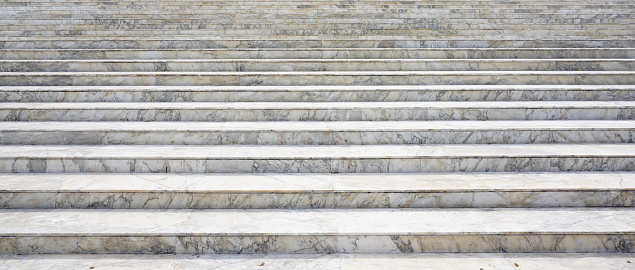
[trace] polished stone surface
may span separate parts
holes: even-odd
[[[163,145],[167,144],[196,145],[226,145],[239,144],[262,145],[366,145],[389,144],[492,144],[599,143],[635,143],[635,121],[561,121],[551,120],[549,121],[367,121],[298,122],[294,121],[276,122],[31,122],[5,122],[0,128],[0,143],[7,145],[35,144],[48,145]]]
[[[154,50],[146,49],[0,49],[0,58],[9,60],[30,59],[46,60],[63,59],[454,59],[539,59],[620,58],[635,58],[635,49],[627,48],[500,48],[493,49],[489,48],[460,49],[446,48],[292,48],[241,48],[229,49],[218,48],[216,49],[158,49]],[[33,21],[19,21],[19,23],[26,24]],[[9,22],[10,20],[0,20],[0,22]]]
[[[196,86],[214,85],[218,86],[225,85],[245,86],[254,85],[274,86],[279,85],[390,85],[437,85],[441,84],[458,85],[487,84],[505,85],[513,84],[550,85],[556,84],[576,85],[635,84],[635,71],[318,71],[308,72],[304,71],[290,72],[172,72],[168,71],[160,72],[114,72],[0,72],[0,84],[10,86],[55,86],[78,85],[129,86],[164,85],[173,86],[181,85]]]
[[[460,254],[440,253],[438,254],[362,254],[347,255],[343,254],[333,255],[285,255],[281,254],[271,255],[30,255],[26,256],[12,255],[0,256],[0,269],[67,269],[72,266],[81,269],[88,269],[93,266],[97,269],[256,269],[343,269],[385,269],[389,268],[410,269],[447,269],[468,270],[481,268],[486,269],[523,269],[570,270],[587,269],[624,270],[629,268],[635,260],[632,254],[555,254],[551,253],[527,254],[512,253],[508,254]]]
[[[299,102],[121,102],[109,102],[29,103],[0,103],[0,119],[7,121],[209,121],[213,122],[234,121],[365,121],[448,120],[626,120],[635,119],[635,101],[534,101],[448,102]]]
[[[110,1],[80,0],[72,2],[7,0],[0,4],[0,142],[0,254],[0,268],[127,268],[334,269],[592,269],[630,269],[630,254],[605,254],[635,252],[634,126],[635,100],[633,2],[612,0],[458,1],[399,1],[269,0],[235,1],[170,0]],[[19,256],[32,253],[105,254],[196,254],[150,256]],[[543,254],[589,252],[603,254]],[[226,254],[269,254],[231,256]]]
[[[409,208],[432,207],[600,207],[635,206],[635,174],[626,172],[616,173],[585,173],[506,173],[438,174],[269,174],[259,175],[237,174],[0,174],[0,207],[5,209],[36,208],[144,209],[195,209],[224,208],[236,209],[309,208]]]
[[[145,145],[125,146],[0,146],[0,172],[7,173],[45,172],[50,173],[103,172],[121,173],[128,172],[179,173],[327,173],[378,173],[465,172],[596,171],[626,171],[634,169],[635,151],[633,144],[564,144],[500,145],[435,145],[305,146],[154,146]]]
[[[343,86],[336,86],[0,86],[0,101],[11,102],[185,102],[305,102],[328,102],[431,101],[593,101],[631,101],[635,99],[635,86],[629,85],[397,85],[385,86],[377,85]]]
[[[406,253],[437,252],[632,252],[633,228],[635,213],[631,209],[607,208],[543,208],[539,209],[410,209],[320,210],[81,210],[0,210],[0,247],[4,253],[206,253]]]

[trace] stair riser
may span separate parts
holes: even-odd
[[[305,18],[314,15],[318,17],[326,17],[326,14],[343,17],[365,16],[390,17],[416,16],[423,13],[429,16],[437,16],[441,18],[448,16],[455,17],[462,14],[476,16],[480,15],[501,17],[505,15],[524,16],[531,15],[535,16],[546,15],[579,15],[602,14],[612,15],[616,14],[623,15],[633,11],[632,5],[624,5],[617,8],[601,9],[584,8],[560,9],[533,8],[529,9],[499,8],[495,7],[474,9],[473,8],[414,9],[402,8],[392,8],[386,9],[369,7],[368,9],[361,8],[339,9],[322,8],[300,9],[285,9],[253,8],[219,9],[212,6],[200,9],[195,6],[189,9],[181,8],[172,8],[152,9],[148,8],[130,9],[93,9],[85,8],[52,10],[39,7],[32,8],[11,8],[11,10],[0,10],[0,14],[11,17],[17,16],[34,15],[54,16],[75,14],[80,15],[168,15],[172,16],[179,15],[185,16],[189,15],[226,16],[234,17],[238,16],[281,17],[298,17]]]
[[[224,108],[214,109],[169,109],[122,109],[104,110],[92,109],[88,110],[72,109],[0,109],[0,118],[4,121],[211,121],[215,122],[222,121],[383,121],[416,120],[630,120],[635,119],[635,111],[631,108],[594,108],[578,109],[556,108],[511,108],[507,109],[495,108],[477,108],[471,109],[445,108],[363,109],[339,109],[335,108],[327,109],[253,109],[229,110]]]
[[[612,29],[608,30],[600,29],[570,30],[564,32],[558,29],[548,30],[455,30],[447,30],[443,29],[435,30],[418,29],[406,30],[375,29],[363,30],[350,29],[334,30],[274,30],[270,29],[238,30],[227,29],[229,30],[102,30],[63,30],[55,31],[43,30],[21,31],[3,31],[3,37],[49,37],[64,36],[91,37],[132,36],[150,37],[159,36],[181,36],[206,37],[212,36],[274,38],[300,36],[318,36],[324,38],[328,38],[332,36],[394,36],[415,37],[427,39],[433,39],[442,36],[453,36],[462,38],[493,39],[499,38],[506,39],[567,39],[576,38],[591,39],[622,38],[633,38],[633,31],[629,29]]]
[[[434,3],[420,2],[407,2],[381,1],[356,1],[352,3],[343,3],[340,1],[251,1],[247,2],[235,1],[211,1],[207,2],[198,0],[190,1],[106,1],[102,2],[88,1],[74,1],[75,5],[102,7],[119,6],[175,6],[200,5],[216,5],[224,7],[243,7],[294,6],[298,8],[304,8],[326,6],[331,6],[341,8],[357,6],[379,6],[414,7],[431,8],[449,6],[467,7],[500,6],[558,8],[572,6],[604,7],[618,5],[627,5],[632,3],[625,1],[585,1],[583,4],[578,1],[558,1],[557,3],[545,1],[527,2],[504,1],[495,3],[484,1],[463,2],[459,1],[434,1]],[[55,6],[59,3],[52,1],[4,1],[3,5],[9,7],[34,6]]]
[[[186,11],[215,10],[221,12],[233,11],[250,12],[268,12],[277,11],[281,13],[327,11],[335,13],[339,12],[384,11],[388,12],[401,11],[410,12],[419,11],[434,12],[456,10],[460,12],[481,12],[491,10],[499,10],[517,13],[546,12],[544,11],[571,13],[578,11],[589,11],[596,10],[617,11],[635,8],[633,5],[597,4],[588,4],[550,5],[525,3],[516,5],[504,4],[491,4],[487,5],[479,4],[428,4],[424,3],[414,4],[375,3],[353,4],[316,3],[308,4],[284,3],[273,3],[265,5],[233,5],[225,3],[212,3],[194,2],[177,4],[171,3],[134,3],[130,2],[118,3],[112,5],[104,5],[100,3],[88,3],[71,7],[47,4],[34,4],[26,6],[14,5],[3,5],[0,10],[16,12],[33,10],[44,11],[69,11],[78,10],[83,12],[98,11],[109,11],[113,12],[130,11]],[[111,8],[115,5],[119,8]]]
[[[570,90],[564,91],[542,90],[489,90],[485,91],[473,90],[466,91],[462,90],[424,90],[418,91],[414,90],[402,91],[398,90],[354,91],[261,91],[220,92],[212,91],[189,91],[176,89],[172,91],[75,91],[0,91],[0,102],[184,102],[290,102],[297,101],[320,102],[362,102],[425,101],[563,101],[630,101],[635,100],[635,91],[629,90],[602,90],[588,91]]]
[[[89,40],[64,40],[60,38],[55,38],[58,40],[40,39],[5,41],[0,41],[0,48],[7,49],[108,49],[116,48],[121,49],[176,49],[181,48],[194,49],[199,48],[203,49],[208,48],[508,48],[512,47],[521,48],[561,48],[565,47],[584,48],[635,48],[635,41],[631,40],[543,40],[476,40],[468,39],[446,40],[393,40],[269,40],[211,40],[207,41],[187,40],[162,40],[158,37],[151,40],[136,40],[132,39],[124,40],[101,40],[97,39]]]
[[[628,234],[595,234],[591,235],[559,233],[560,234],[511,234],[493,235],[485,234],[463,235],[341,235],[334,236],[322,235],[300,235],[292,236],[280,235],[192,236],[188,235],[162,236],[125,235],[108,237],[92,236],[21,236],[0,238],[3,253],[31,254],[36,253],[95,254],[118,253],[123,254],[138,253],[167,254],[273,254],[380,253],[479,252],[493,253],[502,252],[634,252],[632,245],[626,244],[635,241],[635,237]]]
[[[265,5],[276,4],[299,5],[305,5],[309,4],[314,5],[324,4],[347,5],[351,5],[355,3],[367,5],[378,4],[397,4],[392,1],[356,1],[353,3],[343,3],[340,1],[320,0],[304,1],[264,1],[266,0],[245,2],[241,1],[211,1],[207,2],[199,0],[160,1],[147,1],[124,1],[120,2],[106,1],[100,3],[107,6],[119,4],[141,5],[148,4],[177,4],[181,5],[191,3],[229,5],[236,5],[240,6],[249,5]],[[45,4],[46,5],[57,4],[58,2],[51,0],[32,1],[16,0],[2,2],[7,5],[18,6]],[[459,5],[469,4],[480,5],[499,4],[499,3],[493,3],[489,1],[472,1],[468,3],[461,1],[449,1],[435,1],[434,5],[461,4]],[[622,1],[606,0],[596,1],[590,0],[583,3],[590,5],[605,5],[632,4],[628,1]],[[557,6],[571,3],[576,4],[580,3],[576,0],[561,0],[556,3],[552,1],[541,1],[532,1],[530,4],[538,4],[553,5]],[[77,0],[73,2],[84,4],[94,4],[95,0]],[[524,2],[508,1],[502,1],[500,4],[521,4]],[[405,5],[414,3],[403,2],[398,4]]]
[[[55,0],[5,0],[0,5],[0,225],[0,256],[0,265],[23,254],[195,254],[264,254],[245,261],[268,268],[287,263],[290,254],[373,254],[364,261],[331,263],[328,269],[386,263],[385,254],[437,253],[635,253],[635,108],[635,3],[626,0],[496,1],[289,0],[285,1],[177,0],[74,0],[65,4]],[[529,267],[529,257],[499,257],[508,268]],[[621,264],[606,260],[601,263],[623,269],[630,262],[621,257]],[[237,267],[235,258],[205,259]],[[489,265],[494,263],[472,260],[471,266]],[[287,254],[275,262],[269,254]],[[169,267],[187,267],[174,259]],[[108,266],[119,266],[115,256]],[[36,267],[26,260],[22,268]]]
[[[351,13],[339,11],[328,11],[324,9],[317,9],[309,11],[295,10],[288,10],[284,12],[256,7],[247,11],[243,10],[229,9],[221,11],[217,9],[204,9],[192,11],[196,8],[185,10],[128,10],[123,13],[119,12],[104,13],[104,9],[94,9],[81,13],[81,9],[68,10],[42,10],[35,7],[27,7],[28,11],[15,12],[3,11],[7,16],[0,20],[17,20],[28,19],[29,11],[38,11],[38,15],[58,15],[49,17],[41,17],[45,20],[59,20],[63,19],[78,20],[89,20],[114,19],[119,20],[138,19],[146,21],[157,21],[167,19],[174,21],[187,21],[191,20],[226,23],[236,21],[219,21],[219,19],[229,19],[256,22],[260,19],[262,23],[275,19],[300,19],[315,22],[320,20],[324,22],[333,22],[339,20],[345,20],[349,22],[360,23],[366,20],[386,19],[385,24],[403,19],[412,20],[426,19],[440,21],[447,19],[457,19],[464,15],[466,19],[495,19],[499,20],[512,19],[538,20],[545,19],[632,19],[628,12],[629,7],[633,10],[632,6],[619,5],[616,9],[625,8],[619,12],[594,12],[602,9],[576,8],[577,12],[557,11],[546,9],[533,13],[523,13],[524,9],[514,9],[495,7],[490,7],[486,10],[463,9],[462,13],[454,12],[444,9],[439,9],[435,12],[401,13],[392,13],[382,10],[375,9],[368,12],[358,9]],[[490,11],[503,11],[505,16],[501,16],[499,12],[488,12]],[[187,17],[179,17],[179,15],[190,15]],[[69,16],[72,12],[76,16]],[[143,18],[142,15],[151,15]]]
[[[571,207],[635,207],[635,191],[555,191],[511,192],[507,191],[475,192],[450,193],[446,192],[344,192],[258,193],[240,193],[232,192],[221,193],[155,192],[112,192],[106,193],[84,192],[0,192],[0,207],[6,209],[314,209],[327,208],[346,209],[369,208],[502,208]]]
[[[549,16],[544,18],[480,18],[396,18],[387,19],[361,18],[357,19],[343,18],[318,19],[312,18],[294,18],[294,24],[387,24],[400,25],[405,27],[409,24],[442,25],[451,24],[458,24],[491,25],[504,26],[508,24],[525,24],[537,26],[545,24],[560,24],[564,26],[574,27],[578,24],[596,24],[600,25],[609,24],[631,24],[635,19],[621,15],[606,15],[598,14],[595,18],[583,15],[579,18],[562,18]],[[104,27],[111,27],[116,26],[125,29],[143,24],[163,25],[167,24],[187,26],[196,29],[200,25],[219,25],[228,26],[244,24],[272,24],[276,25],[284,23],[285,19],[268,18],[220,19],[211,18],[187,19],[180,18],[168,19],[139,18],[133,19],[123,19],[107,18],[97,19],[81,16],[85,18],[55,19],[57,18],[41,18],[37,20],[0,18],[0,23],[8,26],[13,25],[49,26],[54,25],[69,27],[76,25],[92,25]],[[288,25],[284,27],[292,27]]]
[[[0,61],[0,72],[36,72],[40,71],[55,72],[107,72],[111,71],[124,72],[159,72],[163,71],[186,72],[199,72],[278,71],[430,71],[630,71],[635,70],[635,60],[624,60],[606,61],[602,60],[588,61],[539,60],[534,61],[512,60],[481,61],[473,60],[445,60],[415,61],[411,60],[393,61],[355,61],[351,60],[341,61],[321,61],[317,60],[295,61],[236,61],[232,60],[224,61],[206,61],[186,62],[173,60],[171,61],[134,62],[87,62],[65,61],[40,62],[30,61]]]
[[[411,23],[424,22],[437,19],[437,21],[454,20],[458,20],[462,18],[469,20],[487,20],[491,19],[502,23],[508,20],[514,20],[532,22],[538,17],[542,20],[590,20],[613,19],[620,23],[628,23],[632,19],[628,13],[616,14],[607,13],[601,14],[590,12],[585,14],[544,13],[540,14],[489,14],[479,13],[447,14],[442,16],[439,14],[432,14],[428,15],[422,14],[383,14],[379,13],[371,14],[340,15],[332,14],[293,14],[289,15],[279,14],[270,14],[261,16],[262,22],[267,22],[267,20],[287,23],[296,21],[303,22],[310,20],[327,23],[357,19],[361,21],[386,22],[383,20],[407,20]],[[225,20],[217,23],[229,23],[236,24],[254,22],[255,14],[249,14],[155,14],[140,13],[138,14],[101,14],[97,13],[87,14],[75,14],[73,11],[65,14],[16,14],[4,17],[4,19],[15,20],[27,20],[32,19],[34,15],[44,20],[149,20],[166,20],[175,21],[182,20],[185,15],[191,20]]]
[[[590,59],[595,58],[635,58],[635,49],[577,49],[508,49],[504,50],[452,49],[401,49],[389,50],[381,49],[353,50],[337,49],[327,50],[321,49],[317,50],[268,50],[264,49],[256,50],[164,50],[86,50],[42,50],[38,51],[16,50],[0,50],[0,59],[13,60],[31,59],[36,60],[105,59],[555,59],[578,58]]]
[[[197,132],[169,131],[162,132],[86,131],[69,132],[41,131],[0,131],[0,144],[9,145],[155,145],[235,145],[239,144],[258,145],[367,145],[390,144],[522,144],[537,143],[541,144],[552,143],[635,143],[635,132],[625,129],[609,131],[569,131],[565,130],[553,131],[502,131],[420,132],[403,131],[399,132],[311,132],[307,131],[285,132],[226,132],[204,131]]]
[[[110,2],[76,2],[75,6],[60,6],[50,2],[3,2],[2,8],[8,10],[23,10],[28,7],[45,10],[102,9],[115,6],[121,9],[135,10],[146,9],[187,9],[187,7],[212,8],[229,10],[236,9],[246,10],[245,8],[270,10],[283,8],[289,10],[307,10],[324,9],[341,10],[360,9],[366,7],[370,9],[448,9],[462,8],[467,9],[501,8],[508,9],[546,9],[563,10],[584,8],[589,9],[615,9],[632,6],[626,3],[592,2],[588,3],[565,2],[549,4],[544,2],[511,4],[511,3],[475,3],[439,2],[431,3],[421,2],[417,3],[413,2],[409,3],[403,2],[399,3],[391,2],[361,2],[345,4],[340,2],[334,1],[303,2],[299,1],[291,2],[272,2],[268,3],[258,2],[241,3],[231,2],[205,2],[201,1],[173,2],[148,1],[142,2],[124,1],[120,2],[108,1]]]
[[[228,30],[307,30],[349,30],[353,29],[360,30],[446,30],[561,30],[624,30],[629,28],[629,22],[625,21],[618,24],[610,24],[606,23],[596,24],[572,24],[568,25],[556,24],[517,24],[509,23],[505,24],[481,23],[463,23],[405,24],[368,23],[364,24],[356,23],[357,24],[342,23],[312,24],[295,23],[291,25],[280,26],[274,23],[251,23],[229,24],[194,24],[190,23],[170,24],[165,23],[161,24],[139,24],[127,25],[93,24],[57,25],[53,24],[47,25],[24,25],[20,24],[16,25],[0,25],[0,31],[83,31],[98,30],[102,31],[107,30],[111,31],[122,30],[132,31],[155,30],[177,30],[181,31],[188,30],[203,30],[207,31]]]
[[[458,158],[402,158],[368,159],[252,159],[247,158],[239,160],[220,159],[214,160],[208,159],[86,159],[78,156],[77,158],[31,159],[20,158],[10,159],[0,159],[0,173],[159,173],[421,173],[444,172],[551,172],[574,171],[635,171],[635,157],[587,157],[583,158],[549,157],[534,158],[526,157],[482,158],[476,157]]]
[[[257,75],[239,74],[232,75],[212,74],[208,73],[199,75],[192,74],[180,75],[160,74],[152,75],[138,74],[140,75],[92,74],[88,76],[76,75],[35,75],[3,73],[0,77],[0,85],[11,86],[69,86],[73,85],[128,86],[151,86],[155,85],[174,86],[238,86],[259,85],[268,86],[279,85],[283,86],[298,85],[479,85],[490,84],[499,85],[510,84],[514,85],[523,84],[542,85],[546,84],[581,85],[624,85],[635,84],[635,76],[627,73],[621,74],[603,74],[547,75],[533,74],[521,75],[517,74],[509,75],[441,75],[421,75],[405,73],[401,75],[374,75],[330,74],[300,75],[292,74],[286,75],[266,74],[262,73]]]

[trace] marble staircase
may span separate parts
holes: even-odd
[[[628,255],[615,257],[607,253],[635,253],[635,53],[634,2],[609,0],[501,1],[370,1],[197,1],[4,0],[0,6],[0,207],[0,261],[54,264],[55,257],[22,254],[256,254],[280,255],[293,262],[296,254],[374,254],[366,259],[396,254],[375,267],[416,261],[411,253],[473,253],[470,258],[490,258],[480,253],[536,253],[536,260],[550,256],[543,253],[596,253],[604,265],[619,266]],[[245,259],[232,266],[250,268],[253,260]]]

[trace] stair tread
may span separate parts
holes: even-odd
[[[490,131],[496,131],[507,130],[511,131],[534,130],[542,131],[553,130],[595,130],[599,131],[618,130],[635,131],[635,120],[550,120],[546,121],[534,120],[526,120],[524,121],[333,121],[329,122],[307,121],[261,122],[125,122],[118,121],[110,122],[16,122],[3,122],[0,128],[0,132],[15,131],[47,131],[51,132],[74,131],[118,131],[141,132],[175,131],[186,132],[207,132],[220,131],[271,132],[280,131],[316,132],[345,131],[355,132],[366,131],[382,132],[399,131],[471,131],[475,130]]]
[[[57,173],[37,174],[0,174],[0,192],[69,192],[98,193],[121,192],[149,193],[164,192],[168,193],[179,192],[202,193],[298,193],[305,194],[327,192],[387,193],[385,192],[404,193],[435,192],[447,193],[469,192],[514,192],[581,191],[635,191],[635,172],[594,172],[558,173],[457,173],[401,174],[149,174],[145,173],[121,174],[61,174]]]
[[[480,62],[489,63],[523,63],[546,62],[623,62],[628,63],[635,62],[635,59],[621,58],[608,58],[604,59],[598,58],[591,58],[585,59],[581,58],[559,59],[465,59],[387,59],[382,59],[74,59],[46,60],[0,60],[0,64],[9,63],[89,63],[187,63],[241,63],[245,62],[250,63],[287,63],[289,62],[318,63],[374,62],[401,62],[424,63],[442,63],[446,62],[453,63],[460,63],[464,62],[478,64]]]
[[[119,51],[147,51],[151,52],[170,51],[190,51],[194,52],[203,51],[363,51],[382,51],[386,52],[413,51],[459,51],[463,50],[472,51],[560,51],[635,51],[635,48],[207,48],[169,49],[162,48],[152,49],[140,49],[128,48],[124,49],[120,48],[101,49],[93,48],[79,49],[67,48],[53,49],[35,48],[31,49],[17,48],[1,48],[0,52],[7,52],[14,51],[19,52],[23,51],[28,52],[79,52],[104,51],[108,52]]]
[[[0,236],[6,237],[15,236],[197,236],[221,235],[230,236],[242,235],[276,236],[325,235],[451,235],[549,234],[612,234],[621,235],[635,233],[635,208],[543,208],[539,209],[427,209],[365,209],[343,210],[339,209],[309,210],[205,210],[192,209],[172,210],[89,210],[85,209],[51,210],[0,210]]]
[[[325,85],[305,86],[301,85],[295,86],[159,86],[82,86],[72,85],[70,86],[0,86],[0,91],[31,91],[35,92],[46,91],[107,91],[111,92],[126,91],[138,91],[142,92],[149,91],[224,91],[232,92],[247,91],[269,91],[273,92],[288,91],[330,91],[334,92],[345,91],[379,91],[383,90],[426,91],[462,90],[469,91],[490,90],[494,91],[499,90],[530,90],[565,91],[585,91],[608,90],[612,89],[621,90],[635,91],[635,85]]]
[[[492,108],[496,109],[509,108],[615,108],[627,109],[635,107],[635,101],[467,101],[463,102],[445,101],[443,102],[93,102],[43,103],[0,103],[0,109],[6,110],[11,109],[36,110],[59,109],[86,110],[119,110],[128,109],[132,110],[163,109],[177,109],[194,110],[198,109],[271,110],[293,109],[297,110],[310,109],[346,109],[350,110],[369,109],[406,109],[429,108],[450,108],[465,109]]]
[[[113,1],[79,0],[61,5],[52,0],[5,0],[0,8],[0,114],[0,151],[0,263],[20,268],[134,266],[141,268],[195,267],[260,268],[386,268],[390,267],[473,268],[629,268],[627,255],[482,254],[477,252],[634,252],[635,233],[635,49],[635,36],[632,30],[634,3],[625,0],[415,1],[258,0],[247,2],[224,0]],[[287,255],[186,257],[175,256],[12,256],[7,253],[195,253],[283,253]],[[386,253],[440,252],[432,255],[386,255]],[[334,255],[330,253],[378,253],[369,255]],[[310,256],[296,256],[289,253],[314,253]]]
[[[543,144],[521,145],[475,145],[467,144],[463,145],[386,145],[306,146],[248,146],[242,145],[220,146],[171,146],[165,145],[155,146],[145,145],[123,146],[119,145],[113,146],[0,146],[0,159],[48,159],[69,158],[92,159],[151,159],[155,160],[168,159],[202,159],[206,160],[221,159],[233,160],[274,159],[286,160],[299,159],[317,160],[322,159],[372,159],[427,158],[491,157],[533,157],[537,158],[560,157],[617,157],[630,158],[635,157],[635,145],[631,144]]]
[[[66,269],[70,267],[78,269],[89,269],[93,267],[97,269],[173,269],[177,267],[192,269],[304,269],[311,267],[317,269],[412,269],[422,270],[455,269],[462,270],[483,268],[503,269],[508,270],[519,269],[515,264],[522,268],[539,269],[623,269],[632,265],[633,254],[605,253],[588,254],[576,253],[563,254],[549,253],[534,253],[530,254],[516,253],[439,253],[430,254],[305,254],[231,255],[202,254],[194,256],[190,254],[183,255],[120,254],[58,255],[8,255],[0,256],[0,263],[11,269]]]
[[[293,72],[281,72],[277,71],[259,72],[245,71],[247,72],[169,72],[164,72],[0,72],[0,76],[30,77],[49,76],[150,76],[236,76],[271,75],[294,76],[301,76],[305,75],[314,76],[352,76],[356,75],[361,76],[406,76],[417,75],[422,76],[426,75],[435,76],[483,76],[490,75],[497,76],[532,75],[560,75],[564,76],[569,75],[635,75],[635,71],[315,71],[307,72],[303,71]]]

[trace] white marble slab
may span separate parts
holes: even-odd
[[[370,92],[392,90],[415,91],[451,91],[462,90],[467,91],[490,90],[507,90],[548,91],[585,91],[616,90],[635,91],[635,86],[631,85],[387,85],[343,85],[337,86],[322,85],[318,86],[0,86],[0,91],[6,91],[11,92],[16,91],[31,92],[64,91],[72,92],[77,91],[107,91],[111,92],[134,91],[145,92],[166,91],[209,92],[238,92],[249,91],[272,92],[315,91],[343,92],[341,91],[363,91]]]
[[[635,190],[635,172],[583,172],[581,173],[477,173],[429,174],[52,174],[0,174],[0,191],[23,192],[148,192],[152,191],[173,192],[247,192],[251,193],[268,192],[430,192],[507,191],[537,191],[594,190],[598,191],[619,190]]]
[[[568,208],[546,208],[544,209],[493,209],[486,211],[479,209],[416,209],[312,210],[118,210],[0,210],[0,235],[5,236],[109,236],[126,235],[131,236],[156,235],[254,235],[423,235],[506,234],[604,234],[629,235],[635,232],[635,210],[628,208],[600,208],[590,209]]]
[[[0,159],[20,159],[24,158],[43,159],[77,158],[82,159],[246,159],[250,160],[259,159],[363,159],[438,158],[477,157],[487,158],[506,157],[614,157],[628,158],[635,156],[635,145],[629,144],[586,144],[582,145],[568,144],[538,144],[534,145],[379,145],[357,146],[167,146],[163,145],[159,146],[0,146]]]
[[[139,109],[221,109],[226,110],[257,109],[261,110],[300,109],[354,109],[358,110],[367,109],[411,109],[426,108],[483,109],[488,108],[495,109],[518,108],[539,108],[543,109],[554,108],[586,109],[597,108],[618,108],[630,109],[635,107],[635,101],[559,101],[555,102],[547,101],[525,101],[491,102],[483,102],[367,102],[171,102],[167,103],[153,102],[118,102],[102,103],[98,102],[76,103],[0,103],[0,109],[20,109],[41,110],[62,109],[87,110],[108,109],[112,110]]]
[[[212,49],[158,49],[154,50],[140,49],[6,49],[0,49],[0,59],[42,59],[168,59],[239,59],[243,58],[254,59],[348,59],[446,59],[454,58],[485,59],[544,59],[597,58],[635,58],[635,49],[625,48],[556,48],[549,49],[541,48],[502,48],[498,49],[480,48],[468,49],[434,48],[421,49],[405,48],[341,48],[337,49],[321,48],[304,49],[300,48],[277,49],[247,48],[220,48]],[[36,22],[29,20],[18,20],[0,19],[0,23],[13,24],[25,26]],[[161,24],[161,20],[146,19],[141,22]],[[48,20],[48,22],[61,24],[74,20]],[[86,23],[90,23],[95,20],[85,19],[76,21]],[[105,19],[101,21],[116,21]]]
[[[279,209],[358,208],[387,208],[472,207],[476,208],[493,207],[602,207],[635,206],[635,179],[632,173],[521,173],[421,174],[270,174],[260,175],[238,174],[9,174],[0,174],[0,209],[23,209],[27,208],[48,209],[90,208],[95,209]]]
[[[225,254],[248,253],[386,253],[457,252],[632,252],[632,246],[621,244],[633,241],[635,215],[631,208],[546,208],[542,209],[452,209],[400,210],[396,209],[336,210],[104,210],[0,210],[0,246],[4,253],[164,253]]]
[[[544,132],[549,131],[580,131],[635,130],[635,121],[626,120],[614,121],[609,120],[595,121],[584,121],[580,120],[560,121],[555,120],[547,121],[532,121],[344,121],[318,122],[296,121],[274,122],[4,122],[0,128],[0,132],[21,131],[71,132],[76,131],[118,131],[141,132],[160,132],[164,131],[183,132],[226,132],[233,131],[256,132],[287,132],[291,131],[324,132],[346,131],[353,132],[371,131],[375,132],[404,131],[536,131]]]
[[[391,268],[424,270],[453,269],[461,270],[486,269],[501,269],[505,270],[520,269],[572,270],[585,269],[601,269],[612,270],[627,269],[634,263],[635,259],[632,254],[555,254],[551,253],[527,254],[512,253],[508,254],[459,254],[442,253],[438,254],[360,254],[348,255],[344,254],[330,255],[216,255],[87,255],[8,255],[0,256],[0,269],[22,269],[26,270],[45,269],[67,269],[71,267],[79,269],[88,269],[93,266],[97,269],[256,269],[340,269],[344,270],[353,269],[386,269]]]
[[[304,102],[351,102],[370,101],[379,102],[428,101],[627,101],[635,99],[635,87],[628,85],[434,85],[397,85],[385,86],[361,85],[359,86],[196,86],[140,86],[136,87],[124,86],[41,86],[37,87],[29,86],[20,87],[0,86],[0,100],[8,102],[156,102],[279,102],[285,101]]]

